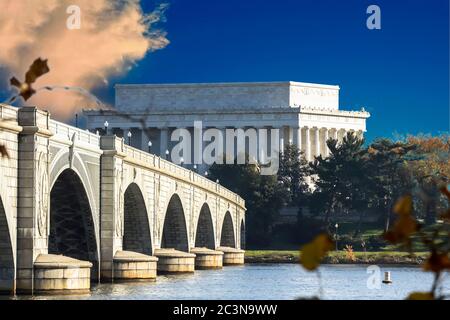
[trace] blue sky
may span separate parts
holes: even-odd
[[[363,105],[373,116],[367,121],[369,141],[379,136],[392,137],[397,133],[402,134],[430,133],[435,134],[449,130],[449,0],[282,0],[167,0],[170,6],[166,13],[167,21],[158,25],[166,31],[170,44],[164,49],[149,53],[126,74],[109,79],[108,87],[96,89],[95,93],[104,101],[114,102],[114,83],[171,83],[194,82],[290,81],[313,82],[337,85],[341,86],[340,101],[341,109],[360,109]],[[381,8],[381,30],[367,30],[366,25],[366,8],[374,3]],[[141,0],[144,11],[151,12],[158,3]],[[5,92],[0,92],[0,96],[6,96]],[[3,77],[0,82],[8,80]]]
[[[167,31],[171,44],[163,50],[148,54],[127,76],[113,80],[122,83],[161,83],[251,81],[282,81],[286,80],[338,84],[341,88],[340,103],[342,109],[358,109],[363,105],[373,115],[368,121],[368,140],[381,136],[391,137],[395,133],[436,133],[449,130],[449,0],[418,1],[310,0],[281,0],[277,1],[237,0],[218,1],[212,0],[172,0],[166,15],[168,21],[160,25]],[[381,9],[382,30],[367,30],[366,25],[366,9],[371,4],[377,4]],[[111,101],[114,89],[110,88],[100,93]],[[144,11],[150,11],[155,4],[143,3]]]

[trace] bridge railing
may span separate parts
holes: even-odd
[[[100,136],[85,130],[74,127],[54,120],[49,120],[49,128],[51,132],[55,135],[65,139],[72,140],[75,138],[77,142],[80,142],[91,145],[97,148],[100,146]]]
[[[157,168],[185,181],[190,181],[199,185],[203,188],[214,192],[225,198],[242,206],[246,205],[244,200],[238,195],[217,183],[210,180],[186,168],[184,168],[171,162],[149,153],[127,145],[122,141],[122,150],[126,156],[144,163],[152,167]],[[48,129],[53,134],[52,138],[72,141],[100,149],[100,136],[85,130],[77,128],[49,118],[48,114],[44,111],[39,110],[35,110],[35,112],[42,116],[36,117],[37,125]],[[10,122],[17,127],[19,113],[19,109],[8,105],[0,104],[0,121]]]
[[[130,146],[123,143],[123,151],[126,156],[169,173],[183,180],[193,182],[199,185],[205,189],[210,190],[231,201],[237,203],[242,206],[244,206],[245,202],[240,196],[217,183],[210,180],[186,168],[184,168],[160,157]]]
[[[1,104],[0,105],[0,119],[3,121],[9,121],[17,123],[18,113],[18,109],[12,106]]]

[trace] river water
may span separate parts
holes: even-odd
[[[389,266],[381,267],[381,272],[390,271],[393,282],[390,286],[383,284],[378,288],[368,287],[367,283],[371,274],[367,273],[367,266],[361,265],[324,265],[320,267],[320,280],[316,273],[304,271],[298,264],[248,264],[244,266],[225,267],[221,270],[213,270],[197,271],[193,274],[159,276],[155,282],[120,283],[94,285],[89,295],[71,296],[28,296],[14,297],[18,299],[101,299],[105,300],[124,299],[226,299],[234,300],[255,299],[269,300],[274,299],[291,299],[312,297],[320,294],[320,281],[322,285],[321,299],[404,299],[411,291],[426,291],[430,289],[432,281],[432,274],[423,272],[419,267]],[[450,293],[450,276],[444,280],[445,293]]]

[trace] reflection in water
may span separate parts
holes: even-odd
[[[295,299],[301,297],[311,297],[319,294],[319,288],[317,274],[305,271],[298,264],[253,264],[244,266],[226,267],[221,270],[207,270],[197,271],[193,274],[158,276],[156,282],[147,282],[104,284],[94,285],[91,295],[77,296],[55,296],[15,297],[21,299],[137,299],[235,299],[239,300],[250,299]],[[383,267],[382,271],[391,271],[393,285],[382,285],[380,289],[368,289],[367,282],[369,275],[366,270],[366,266],[354,265],[325,265],[320,268],[323,286],[323,299],[404,299],[411,291],[426,291],[430,289],[432,281],[432,275],[416,267]],[[450,279],[446,279],[445,286],[445,291],[450,293]]]

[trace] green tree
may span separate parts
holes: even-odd
[[[363,157],[364,152],[363,148],[364,140],[359,138],[350,131],[343,139],[342,143],[330,138],[327,142],[330,153],[329,157],[324,158],[320,155],[315,158],[314,162],[310,163],[312,176],[315,185],[314,190],[311,196],[311,209],[318,213],[324,213],[324,223],[328,227],[330,220],[330,214],[338,212],[350,212],[356,210],[362,211],[366,204],[366,194],[363,192],[367,185],[367,178],[365,170],[365,165]]]
[[[247,163],[242,165],[232,164],[213,164],[209,170],[209,177],[213,180],[219,179],[221,184],[227,188],[237,193],[245,199],[247,211],[246,217],[247,247],[265,247],[271,244],[272,230],[273,223],[281,208],[286,200],[286,192],[285,188],[278,180],[276,175],[261,175],[258,164],[249,164],[247,160]]]
[[[436,214],[437,210],[442,210],[446,205],[444,197],[439,193],[439,185],[450,183],[450,137],[447,133],[436,137],[424,135],[410,136],[405,140],[410,144],[417,146],[412,152],[414,159],[407,162],[406,169],[409,173],[413,181],[414,187],[413,193],[418,213],[423,214],[419,217],[424,219],[426,224],[429,225],[436,223]]]
[[[383,212],[382,217],[384,221],[384,228],[388,231],[392,218],[392,208],[394,201],[404,194],[408,193],[412,188],[412,183],[411,178],[406,168],[406,163],[411,160],[410,152],[415,149],[415,145],[401,142],[393,142],[387,139],[378,139],[369,146],[366,153],[366,164],[365,168],[369,183],[368,188],[370,195],[368,199],[369,204],[376,208],[381,212]]]
[[[287,204],[299,207],[299,219],[302,219],[302,208],[307,205],[308,196],[310,192],[309,186],[307,182],[307,178],[310,173],[310,168],[302,152],[294,144],[288,144],[285,148],[280,157],[280,164],[278,174],[278,180],[284,185],[287,195]]]

